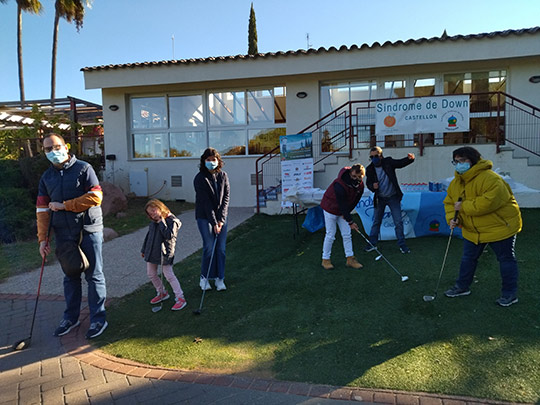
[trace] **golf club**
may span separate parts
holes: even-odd
[[[26,338],[14,343],[12,347],[14,351],[22,350],[30,346],[32,337],[35,320],[42,281],[43,274],[44,270],[44,266],[46,261],[46,255],[43,256],[42,261],[39,280],[38,287],[34,309],[32,319],[31,327],[29,336]],[[49,246],[49,240],[53,215],[53,211],[51,211],[47,233],[46,238],[46,246]]]
[[[356,230],[363,238],[369,245],[371,247],[376,251],[378,255],[374,260],[378,261],[382,258],[400,277],[402,282],[408,281],[409,277],[400,273],[389,261],[378,249],[375,245],[373,245],[370,241],[363,233],[358,230]]]
[[[155,313],[159,312],[162,309],[163,301],[162,299],[159,303],[159,305],[155,306],[152,307],[152,312]],[[166,292],[163,282],[163,259],[161,256],[161,274],[160,279],[161,277],[161,284],[164,292],[165,290]]]
[[[450,231],[449,239],[448,240],[446,250],[444,256],[442,265],[440,271],[439,276],[434,294],[435,295],[424,295],[422,299],[426,302],[430,302],[435,300],[437,295],[443,271],[447,257],[451,240],[453,233],[454,228],[453,227]],[[454,217],[454,221],[457,219],[459,211],[456,210],[455,213]],[[458,200],[459,203],[462,199],[460,196]]]
[[[205,279],[205,287],[203,291],[201,299],[199,308],[198,309],[193,311],[194,316],[195,315],[200,315],[202,311],[202,308],[206,290],[206,288],[208,284],[208,278],[210,271],[215,251],[218,237],[216,233],[215,237],[212,250],[211,257],[208,267],[207,273]]]

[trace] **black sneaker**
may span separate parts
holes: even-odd
[[[501,306],[506,307],[518,302],[518,298],[516,297],[500,297],[500,298],[496,300],[496,303]]]
[[[71,331],[74,328],[80,325],[80,323],[78,320],[75,324],[70,321],[65,319],[63,319],[60,324],[56,329],[53,334],[54,336],[59,337],[65,335]]]
[[[98,336],[104,332],[108,325],[107,320],[103,323],[98,322],[92,323],[91,323],[90,327],[86,334],[86,339],[91,339]]]
[[[407,254],[411,252],[411,250],[406,246],[402,246],[404,247],[400,247],[400,252],[403,254]]]
[[[376,250],[376,246],[372,245],[369,245],[364,248],[364,252],[371,252],[375,250]]]
[[[463,289],[457,286],[453,286],[453,287],[449,289],[444,293],[446,296],[451,298],[461,296],[465,296],[470,294],[471,293],[470,289],[466,288],[467,289]]]

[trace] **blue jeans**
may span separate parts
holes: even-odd
[[[500,271],[502,282],[501,297],[515,297],[517,294],[517,284],[519,272],[514,249],[515,245],[516,235],[503,240],[489,243],[496,256],[500,266]],[[478,261],[487,243],[482,243],[477,245],[472,242],[464,239],[463,252],[458,279],[456,281],[456,285],[463,289],[467,289],[472,284]]]
[[[390,197],[378,197],[378,203],[374,210],[373,221],[369,237],[370,243],[376,247],[380,230],[386,206],[390,208],[391,213],[394,223],[395,233],[399,247],[406,247],[405,240],[403,222],[401,211],[401,202],[397,194]]]
[[[97,322],[104,323],[106,319],[105,303],[106,297],[106,287],[103,269],[102,249],[103,237],[103,232],[97,232],[93,233],[83,233],[83,238],[81,244],[81,248],[87,257],[90,266],[87,271],[83,273],[88,285],[88,301],[91,323]],[[73,277],[64,276],[64,295],[66,303],[66,307],[63,318],[74,323],[78,320],[80,313],[82,294],[82,283],[81,276]],[[56,241],[57,245],[63,241],[62,235],[56,235]]]
[[[208,220],[197,218],[197,223],[203,242],[203,255],[201,265],[201,276],[211,279],[224,279],[225,269],[226,249],[227,221],[223,226],[220,233],[217,236],[217,241],[213,259],[210,268],[209,266],[215,239],[213,228]]]

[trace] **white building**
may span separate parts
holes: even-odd
[[[418,155],[415,164],[400,172],[400,181],[407,183],[432,181],[452,176],[451,153],[459,144],[471,143],[498,168],[518,182],[540,190],[540,166],[536,165],[540,148],[540,27],[470,35],[461,35],[404,41],[272,53],[100,66],[82,68],[87,89],[102,88],[107,162],[106,179],[139,195],[153,195],[164,200],[179,199],[194,201],[193,179],[198,170],[199,158],[206,146],[216,147],[224,157],[231,184],[231,205],[236,206],[256,206],[256,160],[278,145],[278,135],[294,134],[306,129],[313,132],[314,155],[316,161],[342,145],[343,149],[316,164],[315,187],[326,188],[342,165],[357,161],[366,165],[369,147],[376,141],[368,100],[471,93],[471,131],[466,133],[406,134],[388,137],[382,141],[386,156],[403,157],[409,151]],[[279,182],[279,172],[268,163],[258,177],[267,187]],[[317,122],[341,105],[355,99],[363,103],[349,103],[341,111]],[[335,144],[328,144],[328,137],[336,136]]]

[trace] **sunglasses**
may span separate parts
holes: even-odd
[[[372,160],[375,158],[381,158],[381,155],[375,155],[373,156],[369,156],[369,159]]]

